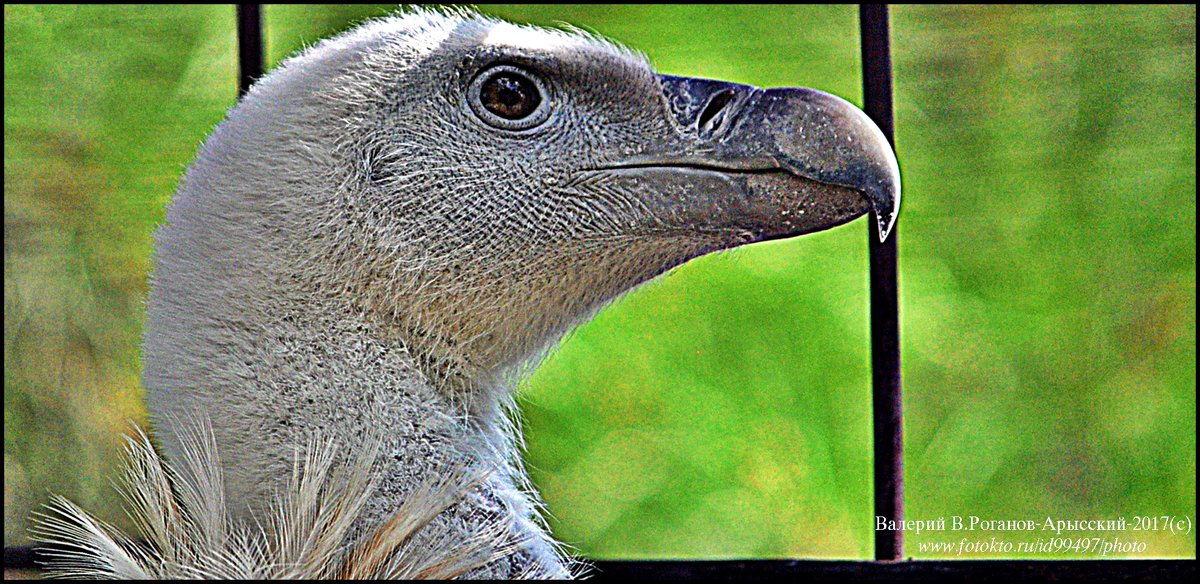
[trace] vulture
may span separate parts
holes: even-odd
[[[625,292],[698,256],[755,242],[822,231],[870,213],[885,239],[899,210],[899,166],[885,136],[863,112],[838,97],[807,88],[764,88],[655,73],[642,55],[591,33],[516,25],[468,12],[419,10],[376,20],[306,49],[258,81],[210,134],[181,181],[155,238],[156,256],[143,343],[144,378],[155,443],[133,437],[124,490],[140,537],[124,536],[58,497],[41,518],[40,537],[51,544],[52,565],[67,575],[114,577],[569,577],[580,567],[550,536],[520,460],[521,437],[513,416],[515,385],[564,334]]]

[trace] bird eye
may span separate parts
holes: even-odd
[[[536,88],[528,79],[508,73],[500,73],[490,77],[482,84],[480,99],[485,108],[504,119],[517,120],[527,117],[535,111],[541,100]]]
[[[471,84],[469,100],[475,114],[488,124],[498,128],[509,130],[522,130],[531,128],[545,121],[549,114],[549,108],[544,97],[544,86],[538,78],[517,67],[509,65],[501,65],[487,69],[478,75]]]

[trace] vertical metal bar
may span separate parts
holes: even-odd
[[[261,4],[237,4],[237,21],[239,56],[239,96],[244,95],[255,80],[262,76],[264,59],[263,40],[261,16]]]
[[[874,438],[874,516],[897,522],[903,520],[903,441],[898,300],[897,255],[898,225],[894,227],[887,241],[878,241],[876,221],[867,224],[869,242]],[[865,102],[865,111],[877,124],[894,147],[892,83],[888,14],[887,5],[860,5],[860,26]],[[875,560],[898,560],[903,558],[903,530],[875,530]]]

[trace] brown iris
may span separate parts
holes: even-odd
[[[466,101],[477,118],[488,125],[504,131],[519,132],[537,127],[550,119],[553,95],[543,77],[533,72],[512,64],[503,63],[494,65],[480,72],[471,82],[467,91]]]
[[[496,115],[509,120],[519,120],[532,114],[537,108],[541,101],[541,96],[536,86],[529,79],[514,73],[506,71],[492,75],[482,84],[480,96],[480,100],[486,109]]]

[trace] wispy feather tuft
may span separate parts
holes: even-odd
[[[181,436],[183,452],[175,467],[163,461],[143,431],[126,439],[127,464],[120,490],[127,503],[127,513],[142,535],[138,541],[97,519],[63,497],[55,496],[37,518],[34,532],[50,577],[105,579],[441,579],[459,577],[515,552],[522,542],[513,540],[507,520],[500,520],[463,542],[460,535],[434,521],[438,515],[458,502],[486,479],[487,474],[467,468],[456,468],[416,489],[388,522],[360,536],[354,525],[374,490],[370,471],[378,454],[378,441],[372,441],[351,460],[343,462],[335,445],[314,437],[297,457],[289,485],[278,497],[272,513],[263,524],[243,525],[228,516],[215,438],[208,423],[199,423]]]

